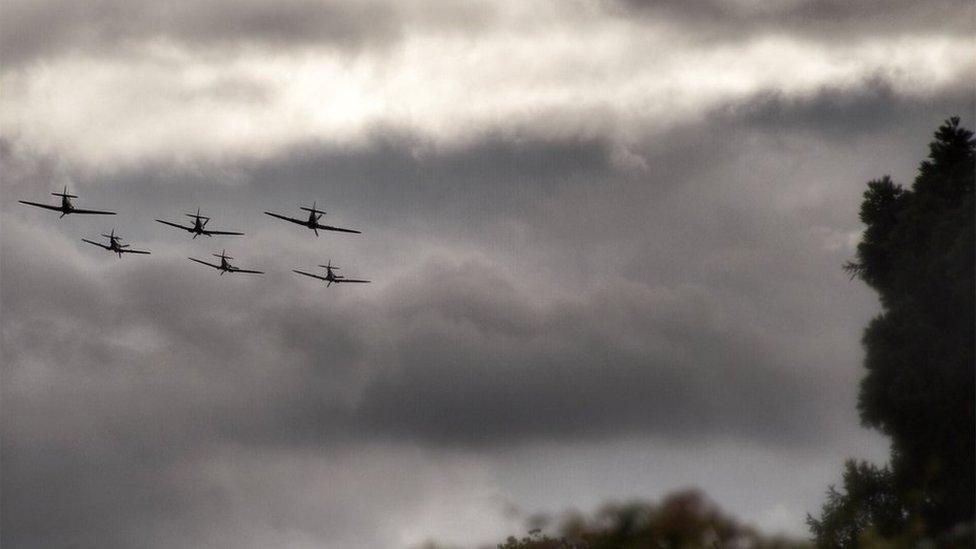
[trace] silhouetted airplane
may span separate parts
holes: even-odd
[[[265,214],[300,225],[304,226],[314,231],[317,237],[319,229],[358,234],[362,233],[357,230],[348,229],[319,224],[318,221],[326,212],[322,211],[316,209],[316,204],[314,201],[312,208],[301,206],[300,209],[310,212],[307,220],[297,219],[266,211]]]
[[[167,225],[185,230],[193,234],[193,239],[200,235],[204,235],[211,237],[214,235],[242,235],[245,233],[237,232],[210,230],[204,229],[211,218],[200,215],[199,207],[196,214],[189,213],[185,215],[194,219],[193,227],[184,226],[179,224],[166,221],[160,219],[156,219],[157,222]]]
[[[221,261],[219,265],[217,265],[190,257],[189,259],[196,262],[213,267],[218,270],[220,275],[222,275],[227,272],[234,273],[265,274],[261,271],[241,269],[230,264],[227,260],[233,258],[229,256],[226,256],[225,250],[222,250],[221,254],[211,254],[215,257],[219,257]]]
[[[332,271],[339,270],[339,266],[331,266],[331,259],[327,265],[318,265],[326,269],[326,273],[325,277],[297,270],[293,270],[293,272],[306,276],[322,280],[327,282],[327,287],[331,286],[332,283],[369,283],[369,280],[353,279],[346,278],[340,275],[337,275]]]
[[[62,193],[51,193],[52,195],[61,197],[61,205],[57,206],[27,201],[22,200],[18,201],[24,204],[61,212],[59,219],[69,214],[85,214],[108,215],[116,215],[115,212],[93,210],[81,209],[75,208],[70,199],[78,197],[74,195],[67,194],[67,185]]]
[[[114,227],[110,234],[104,234],[100,235],[109,239],[109,244],[106,245],[86,239],[82,239],[83,241],[94,245],[115,253],[121,258],[123,253],[146,254],[150,254],[149,251],[134,250],[128,249],[130,245],[126,244],[121,244],[122,238],[114,234]]]

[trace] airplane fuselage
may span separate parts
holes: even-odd
[[[114,252],[114,253],[118,254],[119,258],[121,258],[124,251],[116,239],[110,239],[109,247],[110,251]]]
[[[295,273],[317,279],[326,282],[326,286],[330,286],[334,283],[368,283],[368,280],[354,279],[348,279],[344,276],[335,274],[334,269],[338,268],[331,266],[331,260],[329,265],[319,265],[327,270],[323,276],[299,270],[293,270]]]
[[[308,220],[306,224],[307,227],[313,230],[317,228],[318,222],[320,218],[315,212],[310,212]]]
[[[62,216],[72,213],[75,208],[71,200],[68,196],[63,196],[62,194],[61,199],[62,197],[61,206]]]
[[[206,235],[207,236],[212,236],[211,234],[207,233],[204,227],[206,223],[199,217],[195,217],[193,225],[188,231],[193,234],[194,239],[198,236]]]
[[[231,264],[226,259],[222,257],[219,269],[220,269],[222,275],[225,272],[232,272],[238,269]]]

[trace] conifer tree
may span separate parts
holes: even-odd
[[[864,364],[867,374],[861,383],[858,406],[862,422],[892,437],[890,469],[863,469],[860,475],[845,475],[845,493],[830,492],[822,519],[809,521],[818,541],[825,541],[827,523],[839,528],[841,510],[853,517],[872,517],[871,511],[855,509],[858,497],[863,502],[885,501],[887,513],[894,497],[905,519],[871,525],[877,530],[890,530],[899,525],[912,525],[937,538],[961,524],[973,523],[976,456],[976,388],[974,384],[974,311],[976,248],[974,241],[974,133],[962,127],[957,116],[940,126],[911,188],[906,190],[886,176],[868,183],[859,215],[866,228],[857,250],[857,260],[844,267],[879,293],[882,310],[866,327],[862,340],[866,353]],[[861,489],[870,478],[878,497],[867,497]],[[850,532],[864,526],[847,523],[844,527]],[[848,486],[848,476],[860,484]]]

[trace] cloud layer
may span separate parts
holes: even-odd
[[[182,6],[105,2],[96,9],[58,3],[14,3],[8,10],[11,30],[5,33],[15,60],[4,72],[6,101],[0,119],[19,139],[64,158],[110,170],[113,166],[150,160],[187,161],[238,154],[267,157],[309,139],[356,147],[364,145],[377,129],[414,133],[444,148],[477,141],[484,131],[552,138],[591,136],[610,138],[627,158],[627,148],[649,130],[664,131],[731,101],[744,101],[759,93],[783,93],[792,98],[810,98],[826,88],[854,94],[867,81],[880,80],[901,96],[931,100],[946,87],[966,85],[974,71],[969,38],[924,22],[961,9],[948,4],[918,20],[920,27],[910,32],[905,28],[917,9],[906,5],[884,13],[898,23],[890,32],[868,32],[841,38],[790,32],[787,22],[803,28],[834,28],[836,24],[803,21],[812,14],[864,28],[875,11],[798,3],[793,10],[724,8],[712,3],[654,4],[627,18],[616,4],[585,3],[560,9],[546,4],[446,7],[435,2],[406,5],[372,2],[345,9],[337,4],[301,1],[270,8],[266,3],[189,2]],[[702,39],[693,8],[730,27],[729,17],[752,21],[759,12],[772,21],[718,41]],[[58,51],[34,53],[33,41]]]
[[[4,6],[2,136],[3,197],[0,240],[2,327],[3,546],[198,547],[408,547],[433,537],[467,546],[502,539],[525,513],[597,504],[596,497],[653,497],[680,482],[698,484],[748,520],[797,533],[845,455],[883,455],[884,442],[859,428],[854,410],[860,329],[875,307],[874,298],[840,271],[859,236],[856,210],[864,181],[886,173],[907,181],[939,120],[957,112],[972,120],[971,63],[962,31],[938,23],[969,9],[947,1],[925,15],[906,2],[884,11],[829,2],[755,3],[581,2],[568,7],[545,4],[317,3],[90,4],[6,2]],[[327,222],[364,229],[364,235],[314,235],[263,216],[264,209],[289,213],[316,199],[328,211]],[[118,209],[116,220],[64,217],[19,205],[67,184],[81,196],[78,205]],[[193,240],[151,219],[176,219],[199,206],[217,227],[247,232],[247,236]],[[331,260],[373,285],[327,288],[289,273]],[[222,276],[186,260],[221,250],[269,275],[250,279]],[[79,241],[113,228],[152,256],[119,260]]]

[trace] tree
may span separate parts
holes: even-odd
[[[879,293],[882,312],[868,324],[863,336],[867,374],[861,383],[858,406],[862,422],[892,437],[891,470],[847,468],[856,486],[874,478],[897,498],[910,519],[917,519],[928,534],[939,537],[960,524],[971,523],[976,512],[976,458],[976,384],[974,361],[974,329],[976,244],[974,240],[974,133],[960,126],[958,116],[940,126],[910,190],[903,189],[888,177],[869,182],[859,215],[866,228],[857,250],[857,261],[844,266],[853,278],[860,278]],[[822,520],[810,522],[819,541],[833,513],[875,500],[852,494],[849,486],[847,496],[830,491]],[[854,516],[873,517],[870,509],[860,509]]]
[[[640,502],[607,505],[591,518],[576,514],[567,517],[562,524],[560,537],[550,537],[537,530],[520,539],[509,537],[505,543],[497,545],[498,549],[640,549],[655,547],[678,549],[732,547],[749,547],[755,549],[779,549],[802,548],[806,545],[782,538],[769,538],[727,516],[714,504],[697,491],[691,490],[670,494],[659,504]]]
[[[807,522],[819,547],[858,547],[866,536],[874,534],[890,538],[905,530],[906,522],[906,510],[894,490],[891,471],[886,467],[880,469],[870,463],[847,460],[843,477],[843,492],[839,492],[832,486],[828,489],[826,502],[819,520],[807,515]]]

